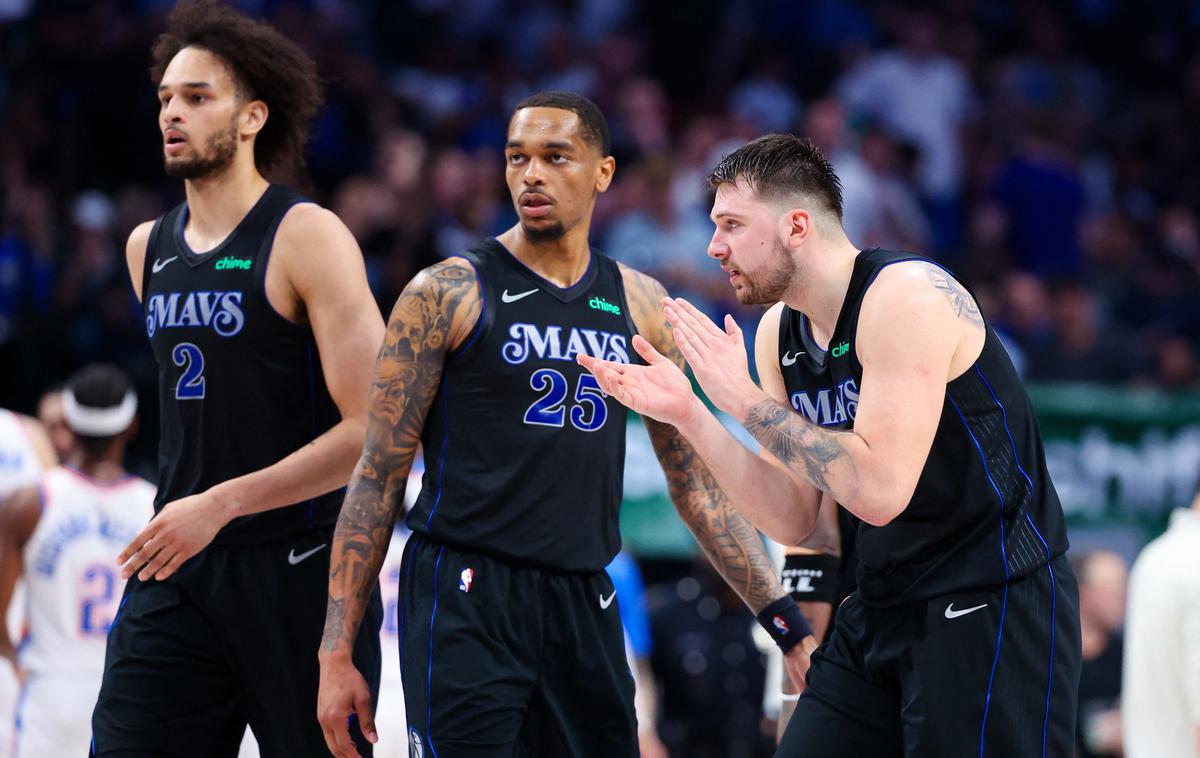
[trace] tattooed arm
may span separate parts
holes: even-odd
[[[733,506],[705,464],[675,427],[645,416],[645,422],[655,450],[668,481],[671,500],[708,558],[726,581],[755,614],[785,594],[757,531]],[[640,334],[661,353],[682,369],[684,362],[663,315],[660,304],[665,292],[661,284],[646,275],[622,266],[628,302]]]
[[[823,491],[868,523],[884,525],[902,512],[911,499],[940,421],[947,383],[968,370],[981,352],[986,333],[976,305],[962,286],[928,263],[912,262],[885,267],[863,299],[854,347],[864,371],[853,431],[830,430],[810,423],[733,371],[721,356],[741,334],[729,319],[728,336],[686,302],[674,301],[667,306],[668,317],[675,328],[683,351],[702,385],[718,405],[739,420],[789,471]],[[700,430],[684,430],[690,440]]]
[[[369,399],[365,445],[352,477],[335,531],[331,557],[327,615],[321,649],[321,685],[318,714],[331,750],[335,755],[354,755],[352,747],[347,751],[346,719],[350,712],[357,712],[364,732],[370,736],[370,705],[364,681],[352,670],[351,653],[368,598],[378,578],[403,497],[406,482],[427,413],[439,387],[447,354],[462,342],[479,320],[481,304],[474,268],[462,258],[451,258],[419,273],[401,294],[391,314],[384,342],[379,352]]]

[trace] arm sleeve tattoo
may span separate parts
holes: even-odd
[[[753,612],[757,613],[784,594],[773,566],[758,532],[734,507],[697,453],[676,428],[647,418],[645,422],[655,450],[667,479],[670,498],[710,562]],[[664,355],[683,368],[685,363],[662,313],[660,302],[667,292],[659,283],[639,273],[631,272],[626,277],[628,298],[641,334]]]
[[[336,526],[332,551],[326,622],[321,650],[327,652],[352,647],[367,601],[376,582],[403,499],[406,481],[426,416],[440,384],[444,364],[454,330],[479,319],[480,306],[474,271],[468,264],[451,260],[426,269],[405,288],[393,310],[378,358],[370,394],[364,451],[354,472]]]

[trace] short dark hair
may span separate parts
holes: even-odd
[[[804,194],[816,198],[841,221],[843,210],[841,184],[831,164],[811,140],[788,134],[770,134],[757,138],[721,159],[708,178],[708,184],[714,190],[724,184],[732,184],[740,180],[746,181],[755,193],[765,199],[778,199],[797,194]]]
[[[122,370],[111,364],[96,363],[86,366],[71,376],[66,385],[66,389],[70,391],[79,405],[88,408],[112,408],[120,405],[132,387],[131,381]],[[74,433],[75,438],[81,449],[90,457],[100,457],[119,435],[101,437]]]
[[[563,91],[544,91],[523,99],[514,109],[513,116],[517,111],[527,108],[541,107],[554,108],[570,111],[576,114],[580,120],[580,130],[585,141],[597,148],[602,156],[611,155],[611,139],[606,119],[598,106],[585,96],[575,93]]]
[[[167,30],[156,39],[153,49],[152,81],[159,84],[169,62],[184,48],[194,46],[208,50],[230,66],[243,97],[265,101],[269,110],[268,120],[255,139],[255,163],[261,172],[277,166],[287,169],[298,169],[303,166],[303,151],[308,139],[308,126],[323,102],[316,66],[302,50],[267,23],[242,16],[230,7],[211,0],[183,0],[169,13]]]

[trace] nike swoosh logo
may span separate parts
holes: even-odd
[[[957,610],[953,610],[953,602],[945,608],[945,618],[952,619],[968,614],[981,609],[987,606],[987,603],[965,609]]]
[[[296,565],[318,552],[326,547],[326,542],[301,554],[297,555],[295,553],[294,548],[289,552],[288,559],[288,563],[291,565]]]
[[[804,351],[800,351],[793,356],[786,352],[781,359],[781,364],[786,367],[795,364],[799,356],[804,355]]]
[[[536,288],[525,292],[510,295],[506,288],[502,294],[502,301],[505,303],[512,303],[540,291]]]
[[[607,599],[602,595],[599,596],[599,601],[601,609],[607,609],[611,604],[616,594],[616,590],[614,589]]]
[[[158,273],[168,264],[177,259],[178,255],[161,261],[157,257],[155,261],[152,265],[152,273]]]

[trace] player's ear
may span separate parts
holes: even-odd
[[[813,229],[813,220],[808,211],[800,208],[795,208],[787,210],[783,217],[783,237],[788,247],[797,248],[805,241]]]
[[[263,100],[253,100],[243,104],[239,120],[239,132],[244,135],[256,135],[265,126],[269,113],[268,105]]]
[[[615,160],[611,155],[600,159],[597,169],[595,188],[598,193],[605,192],[611,184],[615,171]]]

